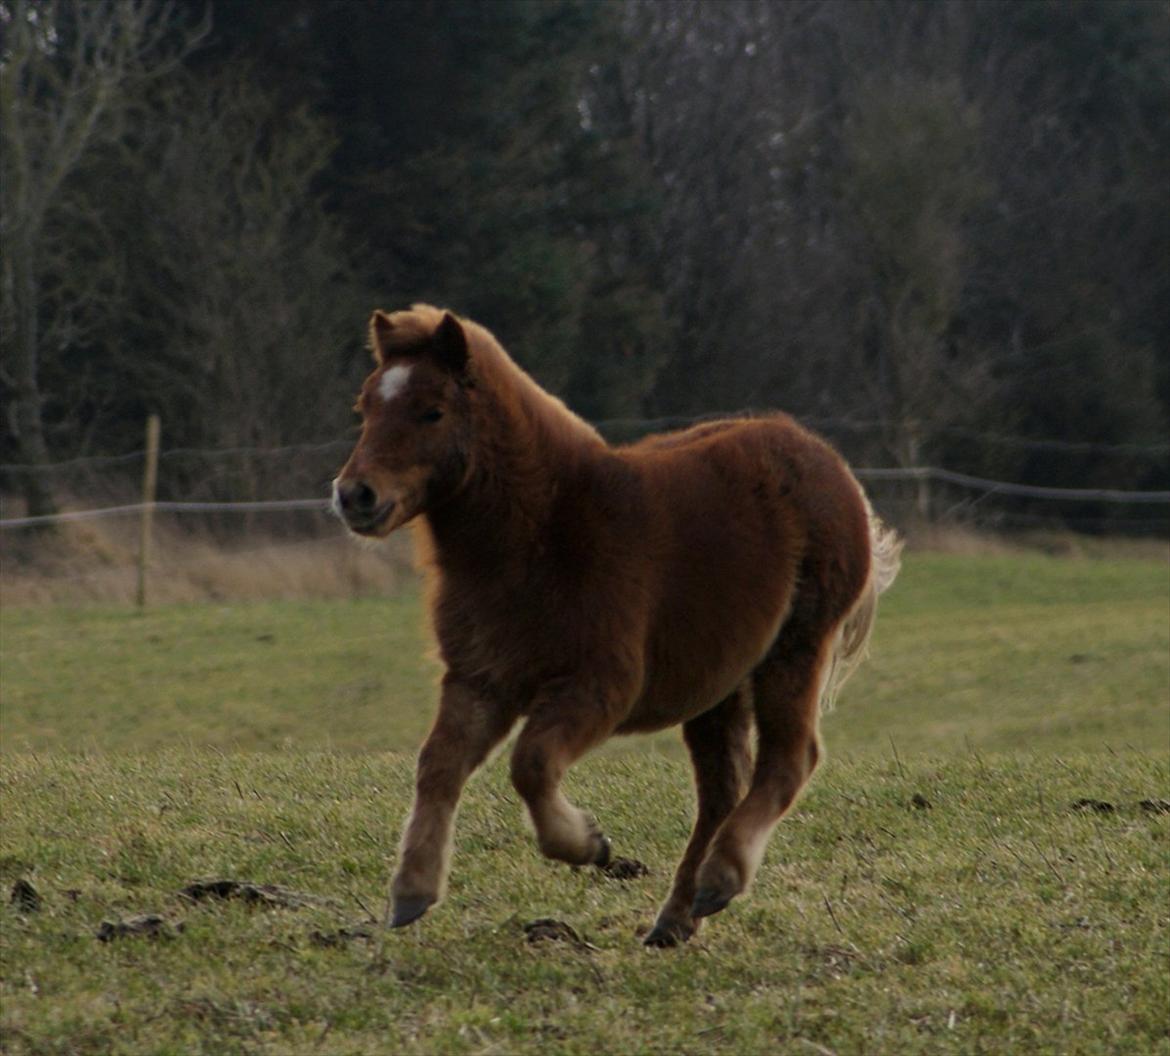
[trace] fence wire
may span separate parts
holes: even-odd
[[[1028,485],[987,479],[936,467],[912,467],[908,468],[859,468],[854,470],[856,476],[863,481],[936,482],[954,485],[989,496],[998,495],[1065,502],[1086,502],[1125,505],[1162,505],[1170,507],[1170,491],[1135,491],[1115,489],[1067,488]],[[158,513],[188,514],[231,513],[262,513],[292,511],[329,511],[329,501],[324,498],[302,498],[298,499],[225,502],[177,501],[164,500],[151,503],[133,503],[66,511],[49,515],[0,518],[0,530],[4,530],[138,514],[148,509]]]
[[[1079,454],[1126,455],[1159,460],[1170,455],[1170,442],[1131,443],[1027,437],[961,427],[945,427],[934,431],[939,434],[989,445],[1044,452]],[[304,443],[261,448],[246,446],[219,448],[178,447],[160,451],[161,463],[189,458],[210,460],[242,456],[275,458],[295,454],[319,454],[344,455],[352,446],[350,439],[316,443]],[[739,411],[726,414],[715,412],[698,415],[668,416],[650,419],[628,418],[599,420],[592,423],[606,438],[619,442],[627,439],[729,417],[753,416],[767,412]],[[41,465],[26,463],[0,463],[0,473],[16,475],[33,472],[53,473],[84,468],[102,468],[132,464],[146,457],[144,448],[120,454],[83,456]],[[810,417],[800,419],[809,428],[829,432],[878,433],[887,424],[876,420]]]
[[[1170,443],[1127,444],[1019,436],[957,427],[940,431],[959,444],[943,464],[908,467],[875,465],[883,423],[856,418],[805,418],[801,421],[834,441],[860,468],[855,470],[882,516],[896,524],[913,519],[949,522],[985,529],[1043,526],[1163,536],[1170,535],[1170,492],[1159,487],[1167,478]],[[352,445],[352,438],[269,447],[173,448],[160,452],[158,501],[151,506],[152,512],[201,523],[213,533],[237,534],[243,526],[294,536],[326,522],[303,519],[327,511],[330,482]],[[0,534],[55,524],[141,515],[139,476],[145,452],[138,450],[115,455],[84,456],[38,467],[14,462],[0,464]],[[724,416],[708,414],[647,419],[610,419],[594,423],[609,440],[618,443]],[[44,473],[62,511],[41,517],[24,515],[18,496],[25,473]],[[1028,451],[1029,474],[1041,484],[1003,478],[1020,470],[1018,451]],[[1058,486],[1082,481],[1100,486]],[[1152,483],[1155,488],[1122,485]]]

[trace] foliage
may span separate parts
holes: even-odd
[[[388,4],[363,13],[370,34],[398,42],[390,75],[370,85],[370,98],[356,100],[335,90],[324,104],[345,123],[356,106],[378,130],[377,150],[369,150],[346,198],[349,211],[375,224],[363,227],[387,307],[419,299],[450,305],[490,326],[542,384],[572,396],[587,415],[636,411],[650,365],[646,363],[657,301],[631,247],[646,224],[647,182],[637,169],[629,136],[587,107],[612,72],[598,62],[607,47],[620,46],[604,6],[573,1],[539,5],[511,0],[490,4]]]
[[[535,375],[590,417],[670,416],[770,405],[843,424],[834,437],[855,460],[928,464],[1042,484],[1169,487],[1170,220],[1163,204],[1170,154],[1170,15],[1166,6],[1133,0],[1028,0],[1012,4],[738,0],[611,3],[435,0],[374,4],[319,0],[190,3],[108,0],[112,13],[149,16],[154,58],[107,96],[109,113],[62,180],[5,179],[6,188],[40,187],[46,220],[33,243],[6,232],[6,259],[40,277],[36,316],[21,323],[44,402],[38,418],[27,380],[4,382],[6,449],[25,462],[128,449],[148,407],[164,407],[170,444],[290,443],[341,432],[367,310],[430,298],[484,321]],[[11,115],[34,104],[48,114],[76,96],[61,86],[100,74],[96,51],[30,51],[55,72],[30,86],[6,62],[6,137],[25,127]],[[1085,449],[970,441],[976,433],[1087,442]],[[73,32],[70,0],[36,6],[38,25]],[[28,0],[2,0],[0,14],[17,29],[31,26]],[[34,418],[47,429],[43,451],[20,454]],[[187,48],[208,9],[214,26],[199,48]],[[284,379],[290,391],[268,406],[258,397]],[[6,196],[5,224],[27,215]],[[18,300],[5,294],[6,333]]]
[[[674,354],[682,371],[663,371],[654,396],[664,408],[706,410],[711,404],[776,404],[813,416],[880,421],[871,437],[841,436],[854,457],[953,466],[1042,482],[1083,480],[1088,466],[1122,486],[1167,479],[1166,461],[1148,456],[1138,466],[1095,449],[1082,457],[952,442],[952,429],[1149,445],[1165,441],[1165,357],[1149,350],[1167,348],[1165,292],[1170,282],[1170,231],[1152,201],[1170,158],[1167,112],[1149,101],[1165,94],[1168,46],[1166,9],[1140,4],[811,3],[633,4],[637,56],[630,73],[655,174],[667,187],[664,254],[671,256],[669,311],[686,322]],[[1135,309],[1122,323],[1119,303]]]
[[[338,226],[324,210],[316,185],[334,145],[321,121],[302,108],[286,110],[243,71],[215,81],[177,79],[138,102],[133,142],[93,153],[76,194],[91,214],[103,213],[102,238],[91,249],[96,258],[115,261],[120,275],[116,317],[108,316],[70,356],[51,361],[42,372],[55,398],[49,422],[57,434],[104,427],[108,436],[121,427],[120,447],[137,447],[140,422],[147,410],[162,413],[168,446],[263,448],[335,437],[331,420],[352,394],[357,338],[345,339],[347,323],[364,309]],[[264,497],[265,481],[240,465],[210,481],[172,473],[167,486],[186,495],[223,498]],[[130,243],[116,233],[138,231]]]
[[[2,162],[0,229],[5,248],[0,291],[0,332],[3,336],[4,369],[1,375],[8,432],[22,460],[37,467],[48,461],[43,419],[42,369],[51,354],[67,357],[78,340],[108,308],[110,287],[117,284],[117,270],[75,258],[91,247],[93,229],[102,227],[101,217],[89,215],[72,194],[76,173],[97,146],[119,140],[133,89],[171,71],[200,32],[171,40],[171,8],[158,0],[6,0],[0,7],[0,22],[6,30],[0,50],[0,155]],[[35,471],[19,479],[32,514],[50,514],[56,507],[50,490]]]

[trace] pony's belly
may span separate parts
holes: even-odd
[[[640,700],[631,715],[614,730],[616,734],[651,733],[682,724],[704,713],[731,693],[742,683],[742,679],[722,692],[716,692],[681,701],[677,698],[657,700],[652,693]]]
[[[617,729],[617,733],[652,732],[683,723],[705,712],[736,691],[750,675],[755,663],[745,662],[732,669],[718,673],[719,677],[713,678],[709,672],[699,676],[687,685],[679,687],[664,680],[649,684],[628,717]]]
[[[628,716],[617,729],[618,733],[650,732],[688,721],[708,710],[733,693],[746,681],[775,641],[786,613],[782,609],[750,625],[724,624],[726,633],[706,642],[677,640],[671,648],[655,650],[655,660],[648,668],[648,677],[642,693]]]

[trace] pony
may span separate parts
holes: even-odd
[[[368,329],[375,365],[356,400],[362,426],[355,447],[333,483],[332,506],[352,534],[378,540],[411,522],[418,556],[429,580],[429,613],[444,671],[436,719],[418,755],[414,802],[405,826],[392,885],[392,928],[410,924],[443,898],[448,874],[457,804],[467,778],[523,719],[510,756],[511,779],[530,816],[541,853],[572,865],[608,866],[612,848],[593,816],[572,805],[559,787],[566,770],[585,753],[612,736],[679,726],[694,767],[698,815],[668,896],[644,942],[652,946],[677,946],[750,886],[773,826],[788,810],[820,761],[819,717],[864,656],[880,595],[898,573],[900,542],[878,519],[845,462],[831,447],[784,414],[720,419],[616,448],[521,369],[485,328],[440,308],[419,304],[401,312],[374,311]]]

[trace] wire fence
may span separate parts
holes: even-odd
[[[958,459],[967,465],[867,466],[864,452],[875,450],[874,439],[885,423],[847,418],[806,418],[803,423],[826,435],[861,467],[855,470],[880,513],[895,524],[927,520],[990,530],[1061,526],[1083,531],[1170,536],[1170,489],[1119,486],[1142,480],[1170,480],[1170,443],[1117,443],[1030,437],[955,427],[939,431],[976,456]],[[151,511],[222,535],[257,529],[280,535],[315,535],[333,526],[327,518],[329,484],[352,447],[352,438],[269,447],[173,448],[158,451],[159,491]],[[143,512],[138,483],[146,449],[111,455],[84,456],[40,466],[8,462],[0,464],[0,535],[51,524],[132,517]],[[1060,483],[1021,480],[970,471],[973,466],[996,466],[995,451],[1023,452],[1064,469]],[[720,414],[649,419],[613,419],[593,423],[612,442],[625,442],[655,432],[688,426]],[[63,511],[44,517],[27,516],[16,496],[24,473],[43,473]],[[1063,486],[1068,477],[1087,486]]]
[[[0,584],[6,604],[100,603],[133,604],[315,597],[350,597],[394,591],[410,576],[409,546],[396,537],[388,547],[354,547],[330,511],[330,483],[352,448],[351,438],[265,448],[237,447],[210,450],[186,447],[154,452],[158,486],[155,501],[143,502],[144,473],[151,461],[146,450],[78,458],[38,467],[0,463]],[[966,471],[946,465],[901,467],[866,462],[866,445],[850,446],[851,435],[870,436],[880,422],[805,420],[850,456],[875,508],[887,522],[911,532],[924,525],[989,533],[1082,533],[1170,539],[1170,489],[1119,486],[1143,479],[1166,481],[1170,475],[1132,471],[1132,467],[1162,466],[1170,445],[1100,444],[954,431],[956,442],[977,444],[980,452],[1028,450],[1040,456],[1094,467],[1081,486],[1062,486]],[[619,443],[714,416],[597,422],[606,438]],[[44,473],[60,511],[48,516],[29,516],[19,495],[21,475],[30,472]],[[1131,469],[1113,477],[1111,466]],[[965,533],[955,541],[971,545]]]
[[[854,474],[864,482],[894,482],[941,483],[958,486],[982,497],[999,495],[1060,501],[1170,507],[1170,491],[1047,487],[1027,485],[986,479],[935,467],[913,467],[909,468],[855,468]],[[150,503],[134,503],[67,511],[49,515],[0,518],[0,531],[20,528],[138,514],[149,508],[157,513],[192,514],[227,513],[260,513],[290,511],[306,511],[328,512],[330,503],[326,498],[303,498],[299,499],[226,502],[172,501],[163,500]]]
[[[1124,455],[1163,460],[1170,456],[1170,442],[1128,443],[1031,437],[955,426],[932,429],[933,433],[990,446],[1001,446],[1031,451],[1097,455]],[[317,455],[344,456],[352,447],[352,440],[331,441],[263,447],[243,446],[204,448],[184,446],[164,450],[159,453],[160,462],[177,462],[187,459],[209,460],[245,456],[251,458],[278,458],[296,455]],[[650,434],[680,428],[722,418],[767,413],[741,410],[730,412],[709,412],[697,415],[680,415],[651,418],[623,418],[599,420],[592,423],[611,442],[626,442]],[[28,472],[55,473],[80,469],[100,469],[131,466],[143,459],[147,451],[143,448],[120,454],[82,456],[46,464],[0,463],[0,474],[17,475]],[[827,433],[878,433],[888,426],[881,420],[846,417],[802,417],[805,426]]]

